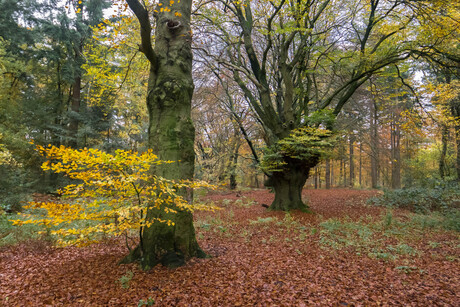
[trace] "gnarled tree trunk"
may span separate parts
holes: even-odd
[[[273,172],[265,182],[265,186],[274,188],[275,198],[273,202],[270,206],[270,210],[281,210],[283,211],[298,210],[309,212],[308,205],[302,201],[302,190],[308,177],[309,177],[310,169],[316,165],[318,161],[317,157],[306,163],[303,161],[289,158],[284,160],[287,164],[282,172]]]
[[[195,131],[191,118],[191,101],[194,87],[191,73],[192,63],[190,17],[192,0],[183,0],[170,6],[170,2],[165,0],[161,1],[162,7],[170,7],[171,11],[157,9],[156,21],[155,46],[154,51],[149,44],[150,34],[148,12],[137,0],[126,0],[135,13],[141,24],[142,48],[151,64],[149,80],[147,103],[149,112],[149,146],[161,160],[172,160],[177,162],[171,164],[161,165],[155,168],[155,174],[172,180],[193,179],[195,157],[194,148]],[[178,213],[167,213],[163,210],[149,209],[147,215],[148,220],[155,218],[174,221],[174,226],[156,222],[150,227],[143,229],[141,243],[130,255],[125,258],[125,262],[140,260],[142,267],[147,270],[159,263],[173,268],[184,264],[186,259],[193,257],[205,257],[204,253],[200,248],[196,240],[193,219],[191,212],[178,209],[171,205]],[[190,203],[193,199],[192,191],[181,190],[177,192],[185,197]]]

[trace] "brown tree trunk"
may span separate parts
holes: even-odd
[[[339,186],[343,186],[343,160],[344,159],[340,158],[339,174]]]
[[[359,148],[359,185],[361,189],[362,187],[362,141],[360,141]]]
[[[441,135],[442,146],[440,159],[439,162],[439,170],[441,178],[444,179],[447,174],[446,160],[447,152],[448,133],[448,129],[446,124],[442,124]]]
[[[331,187],[331,171],[330,160],[331,159],[327,158],[325,163],[326,167],[325,172],[325,185],[326,189],[330,189]]]
[[[371,157],[371,188],[378,188],[378,159],[379,155],[378,144],[378,126],[377,122],[378,120],[377,107],[374,101],[371,103],[370,130],[370,134],[371,154],[370,159]]]
[[[354,164],[354,142],[355,138],[354,135],[350,135],[349,140],[349,182],[349,186],[352,187],[354,186],[355,173]]]
[[[81,76],[81,68],[83,53],[83,42],[85,34],[81,27],[83,23],[83,3],[84,2],[80,1],[76,3],[77,15],[76,29],[79,35],[80,35],[80,39],[75,47],[75,61],[78,66],[76,70],[76,74],[72,88],[72,96],[70,109],[71,109],[70,119],[69,126],[69,146],[74,148],[78,148],[78,142],[79,116],[81,104],[81,85],[82,81]]]
[[[460,183],[460,125],[455,125],[455,132],[456,150],[456,165],[457,181],[459,181]]]
[[[401,174],[400,141],[400,129],[395,118],[391,126],[391,187],[394,189],[401,189]]]
[[[230,165],[229,174],[230,172],[229,179],[229,185],[231,190],[235,190],[237,186],[236,173],[237,166],[239,153],[240,144],[239,140],[236,140],[236,145],[235,143],[234,149],[230,158]]]
[[[460,126],[458,123],[458,119],[460,116],[460,102],[458,98],[458,96],[455,100],[451,101],[451,112],[453,116],[457,119],[456,123],[454,126],[455,133],[456,153],[456,165],[457,181],[460,182]],[[451,77],[450,73],[446,73],[445,75],[446,79],[446,83],[450,84],[451,82]]]
[[[74,82],[73,87],[71,103],[71,110],[69,128],[69,140],[68,145],[73,148],[78,148],[78,132],[79,124],[78,115],[80,111],[81,93],[81,77],[77,77]]]

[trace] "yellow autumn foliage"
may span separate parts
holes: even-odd
[[[37,218],[37,214],[24,214],[29,219],[12,221],[17,225],[30,224],[44,225],[50,234],[58,238],[57,242],[58,246],[77,245],[81,246],[96,242],[102,237],[109,235],[117,236],[128,233],[132,230],[140,230],[144,227],[149,227],[152,223],[159,222],[174,225],[173,221],[158,219],[146,219],[147,212],[151,207],[173,213],[179,210],[215,210],[211,206],[190,204],[181,196],[177,192],[182,189],[202,187],[214,188],[204,182],[194,182],[188,181],[176,182],[153,175],[152,167],[173,161],[161,161],[151,150],[141,153],[117,149],[113,155],[94,148],[86,148],[78,150],[63,146],[57,147],[48,145],[48,147],[37,146],[38,152],[48,160],[41,165],[43,170],[64,174],[74,182],[57,191],[62,195],[61,201],[49,202],[30,202],[26,208],[36,212],[46,212]]]

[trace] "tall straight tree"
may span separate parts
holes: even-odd
[[[125,0],[136,16],[140,24],[140,32],[141,40],[140,51],[144,53],[150,65],[150,72],[148,85],[147,102],[149,117],[149,147],[163,160],[172,160],[177,162],[163,166],[155,167],[156,175],[175,180],[193,179],[195,158],[194,149],[195,130],[191,118],[191,101],[194,88],[192,77],[192,55],[191,44],[192,40],[190,25],[192,0],[171,1],[167,0],[161,0],[153,11],[153,15],[155,23],[155,42],[153,47],[150,10],[144,3],[137,0]],[[125,260],[129,261],[140,260],[142,267],[148,269],[159,263],[169,266],[178,266],[183,264],[186,259],[193,257],[205,257],[204,253],[200,248],[196,240],[192,213],[172,206],[178,213],[170,213],[152,208],[148,210],[147,217],[151,219],[158,218],[174,221],[174,226],[169,226],[163,223],[155,223],[150,227],[143,229],[142,240],[139,245]],[[179,191],[190,203],[193,199],[192,191]]]

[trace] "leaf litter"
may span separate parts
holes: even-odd
[[[118,265],[119,260],[127,253],[123,240],[111,240],[83,248],[54,248],[42,242],[29,242],[0,249],[0,306],[138,306],[143,302],[151,302],[155,306],[417,306],[458,306],[460,299],[459,263],[460,253],[457,233],[427,229],[408,243],[418,254],[398,254],[390,260],[383,257],[372,257],[353,246],[348,246],[340,235],[343,229],[330,236],[345,247],[336,249],[325,246],[322,239],[327,234],[320,224],[330,219],[337,221],[378,221],[385,212],[384,208],[366,206],[366,199],[375,195],[376,191],[362,191],[343,189],[329,190],[305,190],[304,194],[314,214],[294,212],[288,213],[267,211],[261,204],[271,204],[274,195],[264,190],[217,193],[204,197],[206,201],[213,202],[223,208],[216,213],[202,212],[195,214],[197,237],[201,247],[211,258],[189,260],[185,266],[175,269],[158,266],[147,272],[141,271],[136,264]],[[378,237],[384,245],[400,241],[382,236]],[[398,210],[394,215],[404,217],[407,213]]]

